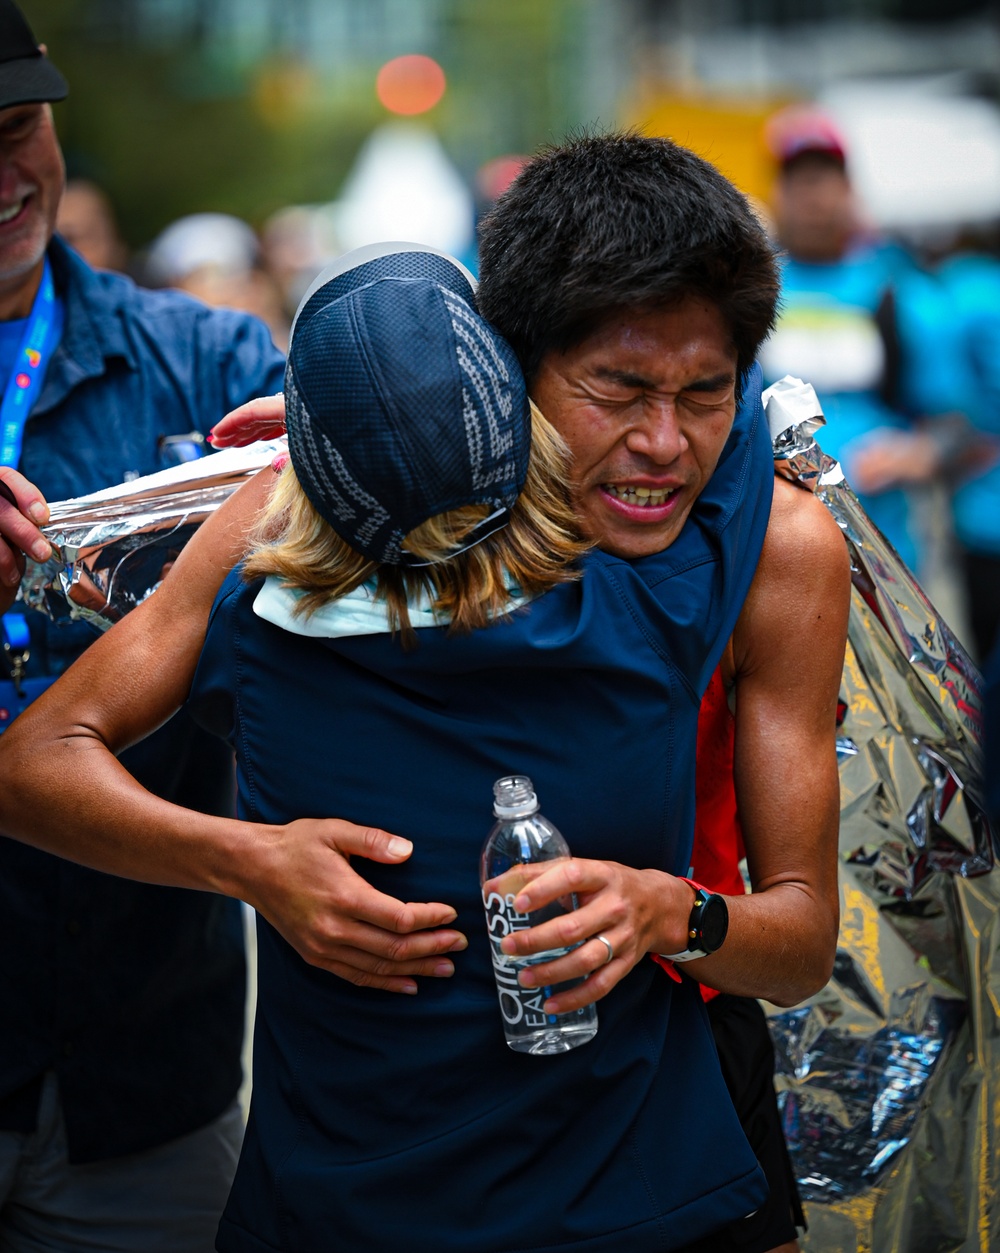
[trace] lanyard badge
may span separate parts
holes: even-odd
[[[62,307],[56,298],[50,263],[46,257],[40,288],[36,295],[11,376],[4,390],[0,413],[0,465],[16,467],[20,459],[25,424],[41,389],[49,361],[61,337],[63,316]]]

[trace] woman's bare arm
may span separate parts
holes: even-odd
[[[455,911],[442,903],[405,903],[376,892],[349,866],[352,854],[391,864],[408,858],[410,842],[334,819],[304,819],[286,826],[270,826],[198,814],[158,798],[136,782],[114,755],[151,732],[176,712],[189,693],[215,594],[244,553],[248,530],[266,501],[275,474],[267,468],[243,487],[202,526],[182,552],[158,591],[99,639],[0,738],[0,829],[7,835],[106,872],[166,885],[217,891],[248,901],[273,923],[306,959],[355,982],[402,991],[415,991],[414,974],[450,974],[452,964],[440,954],[466,947],[461,933],[445,929]]]

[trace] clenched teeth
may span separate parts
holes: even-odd
[[[645,487],[620,486],[613,484],[605,484],[604,489],[610,494],[627,503],[644,507],[649,507],[663,505],[674,493],[678,489],[653,489]]]
[[[6,209],[0,210],[0,225],[4,224],[17,216],[23,207],[26,199],[24,197],[13,205]]]

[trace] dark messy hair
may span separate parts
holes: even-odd
[[[575,347],[611,315],[633,308],[670,306],[690,297],[702,298],[719,308],[737,354],[738,386],[774,323],[779,284],[773,249],[745,197],[712,165],[670,140],[628,132],[572,137],[562,145],[546,148],[527,164],[481,225],[478,308],[512,344],[530,383],[546,353]]]

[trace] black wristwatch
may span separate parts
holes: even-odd
[[[683,962],[706,956],[718,950],[726,938],[729,919],[725,898],[718,894],[709,892],[697,884],[685,879],[695,891],[695,901],[688,922],[688,945],[682,952],[661,955],[674,962]]]

